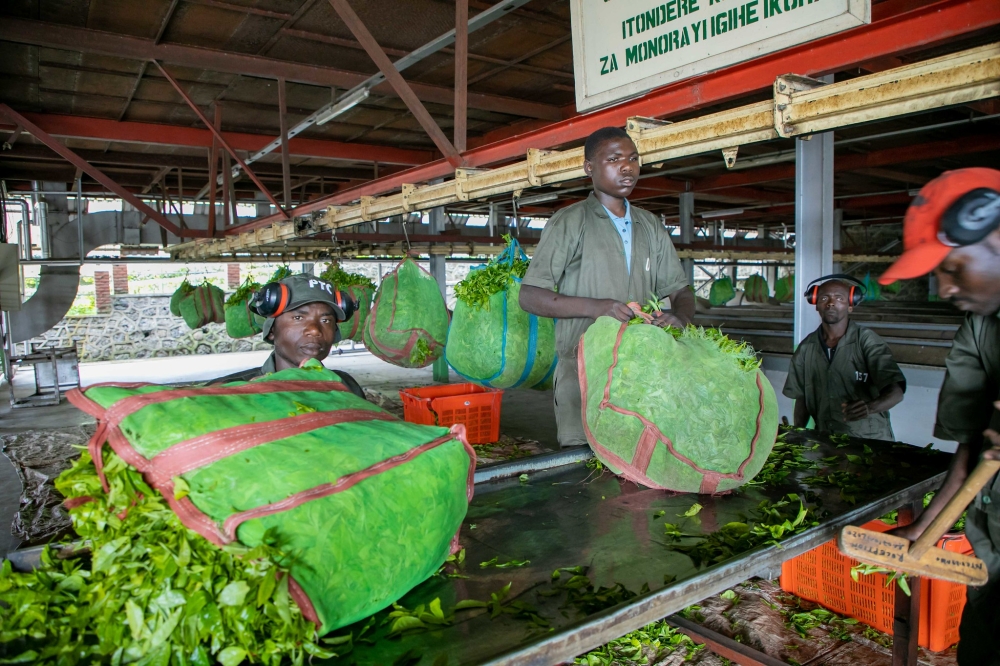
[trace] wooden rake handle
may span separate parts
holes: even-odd
[[[960,488],[939,514],[910,547],[908,553],[911,558],[920,558],[926,551],[935,546],[940,539],[954,524],[966,508],[974,499],[976,495],[1000,469],[1000,461],[990,460],[981,460]]]

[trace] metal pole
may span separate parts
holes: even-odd
[[[291,194],[290,163],[288,139],[287,107],[286,96],[286,82],[284,78],[278,78],[278,85],[279,109],[279,119],[281,146],[281,156],[283,187],[283,198],[285,209],[291,208]]]
[[[455,67],[454,127],[454,146],[460,153],[466,151],[467,139],[467,108],[468,86],[468,0],[456,0]]]
[[[803,291],[808,283],[824,275],[832,273],[834,211],[833,188],[833,131],[796,139],[795,186],[795,286],[796,294]],[[819,326],[820,318],[814,307],[801,298],[795,297],[794,302],[794,321],[793,342],[796,347],[805,337]],[[833,81],[832,75],[820,78],[829,84]]]
[[[77,194],[76,202],[77,214],[78,239],[79,253],[79,265],[83,265],[85,255],[84,248],[83,212],[82,203],[82,177],[79,177],[76,184]]]
[[[680,222],[680,244],[688,245],[693,242],[693,222],[694,200],[694,193],[690,191],[679,194]],[[687,279],[689,284],[694,285],[694,264],[693,259],[683,259],[682,262]]]
[[[442,255],[430,254],[429,260],[430,272],[437,282],[443,299],[447,300],[446,266],[445,257]],[[445,225],[445,207],[437,207],[428,211],[429,227],[429,233],[433,235],[441,234]],[[443,356],[433,364],[433,380],[439,382],[448,382],[448,366]]]

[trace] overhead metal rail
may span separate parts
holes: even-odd
[[[627,127],[645,164],[721,150],[728,166],[732,164],[739,146],[786,137],[793,137],[1000,96],[1000,42],[832,84],[797,75],[779,76],[773,84],[773,99],[672,124],[643,118],[629,118]],[[379,197],[361,197],[359,204],[330,208],[312,220],[293,220],[218,239],[189,242],[169,248],[174,260],[203,260],[291,240],[360,223],[461,202],[511,194],[517,197],[526,189],[583,178],[583,147],[565,151],[527,150],[527,160],[497,169],[456,169],[453,181],[421,186],[404,184],[400,193]]]

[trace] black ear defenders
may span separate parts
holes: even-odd
[[[1000,192],[986,188],[978,188],[965,194],[950,205],[941,218],[939,234],[939,240],[944,244],[955,247],[970,245],[980,242],[1000,226]]]
[[[273,282],[265,285],[254,294],[248,304],[249,309],[261,316],[268,318],[276,318],[287,310],[291,297],[290,288],[281,282]],[[332,303],[336,308],[338,321],[348,321],[358,309],[356,301],[346,293],[335,288],[332,292]]]
[[[290,299],[290,291],[287,285],[280,282],[273,282],[265,285],[253,294],[248,304],[249,309],[261,316],[269,318],[277,317],[285,311]]]
[[[831,280],[836,280],[848,283],[850,287],[849,292],[849,302],[852,307],[857,307],[864,299],[866,292],[864,285],[855,278],[845,274],[832,274],[815,279],[809,283],[805,292],[804,296],[809,304],[816,305],[818,301],[818,290],[822,283]]]

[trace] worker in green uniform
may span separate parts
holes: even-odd
[[[946,479],[929,506],[914,523],[893,530],[895,534],[913,540],[920,535],[954,495],[981,458],[1000,459],[1000,268],[1000,171],[980,167],[946,172],[923,187],[912,203],[904,220],[904,255],[878,280],[883,284],[918,277],[933,270],[938,282],[938,295],[967,313],[946,360],[946,375],[940,392],[934,436],[959,443]],[[959,631],[958,662],[960,666],[1000,666],[1000,475],[989,482],[967,510],[966,533],[977,556],[988,566],[989,582],[981,587],[969,587]]]
[[[335,289],[329,283],[307,274],[297,274],[265,285],[252,296],[249,308],[264,318],[262,329],[263,339],[275,346],[274,350],[261,367],[228,375],[212,382],[214,384],[236,381],[247,381],[266,374],[300,366],[305,360],[312,359],[322,361],[328,357],[332,348],[341,339],[338,323],[350,319],[357,307],[346,294]],[[334,370],[352,392],[364,398],[364,392],[352,376],[345,372]]]
[[[802,341],[792,356],[783,394],[795,400],[794,423],[796,427],[805,427],[811,417],[819,431],[872,439],[895,441],[888,411],[903,400],[906,382],[886,343],[873,331],[859,326],[849,319],[854,307],[863,300],[864,290],[861,284],[846,274],[822,277],[810,284],[804,297],[815,306],[821,318],[821,326]]]
[[[577,366],[577,347],[581,336],[598,316],[609,316],[626,323],[634,316],[627,303],[669,298],[672,307],[653,320],[656,325],[682,327],[691,323],[696,303],[668,232],[658,216],[632,205],[627,199],[637,184],[640,168],[638,151],[628,134],[620,128],[610,127],[598,130],[587,138],[584,150],[584,171],[592,179],[593,191],[587,199],[557,211],[546,224],[521,288],[519,304],[528,313],[556,319],[556,348],[558,360],[554,380],[554,398],[559,444],[564,447],[588,445],[581,414],[581,397]]]

